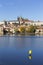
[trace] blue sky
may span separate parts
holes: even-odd
[[[17,18],[19,16],[23,16],[21,17],[27,18],[33,20],[42,20],[43,22],[43,0],[0,0],[0,21],[5,20],[13,20]]]

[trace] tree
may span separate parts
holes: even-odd
[[[7,25],[7,21],[4,20],[4,24]]]
[[[20,27],[20,31],[21,33],[25,33],[25,27]]]
[[[31,25],[30,28],[29,32],[31,33],[35,33],[36,29],[36,26]]]
[[[27,27],[27,31],[26,29],[27,33],[35,33],[36,29],[36,26],[30,25],[31,26]]]
[[[15,34],[19,34],[21,32],[16,28],[14,29],[15,33]]]

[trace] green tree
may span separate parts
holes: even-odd
[[[35,33],[36,29],[36,26],[31,25],[30,28],[29,32],[31,33]]]
[[[16,28],[14,29],[15,33],[15,34],[19,34],[21,32]]]
[[[7,21],[4,20],[4,24],[7,25]]]
[[[20,27],[20,31],[21,33],[25,33],[25,27]]]

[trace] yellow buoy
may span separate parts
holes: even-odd
[[[32,54],[32,50],[29,50],[29,54]]]

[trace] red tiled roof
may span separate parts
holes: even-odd
[[[25,22],[33,22],[33,21],[25,19],[21,21]]]

